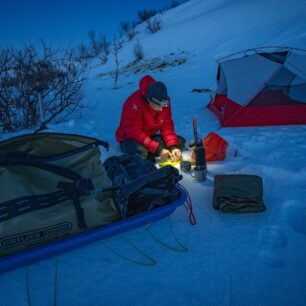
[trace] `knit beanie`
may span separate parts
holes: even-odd
[[[147,86],[147,97],[149,100],[153,98],[156,100],[161,101],[167,100],[168,99],[168,95],[167,88],[164,83],[158,81]]]

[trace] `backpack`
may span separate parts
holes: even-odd
[[[121,186],[120,190],[114,198],[118,210],[123,219],[140,212],[148,211],[160,207],[177,200],[180,196],[180,194],[176,187],[177,182],[181,180],[182,176],[179,174],[179,170],[169,165],[159,169],[151,162],[145,158],[139,155],[122,155],[109,157],[103,164],[108,175],[115,186]]]

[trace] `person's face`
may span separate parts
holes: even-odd
[[[149,104],[152,108],[153,109],[156,111],[162,111],[163,106],[162,108],[162,106],[155,103],[149,102]]]

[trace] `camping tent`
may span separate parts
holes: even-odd
[[[306,50],[295,49],[291,48],[258,48],[237,53],[224,57],[218,60],[217,87],[216,95],[212,102],[208,104],[208,108],[214,112],[220,119],[222,126],[227,127],[250,126],[282,125],[297,124],[306,124]]]

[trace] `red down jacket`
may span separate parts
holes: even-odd
[[[122,142],[126,140],[132,140],[144,145],[148,150],[149,152],[154,153],[160,144],[150,138],[154,135],[159,131],[167,147],[178,145],[178,139],[174,131],[174,125],[171,113],[171,106],[163,107],[161,112],[154,110],[145,99],[147,86],[155,82],[155,81],[151,76],[147,75],[141,79],[139,85],[140,89],[133,93],[126,101],[123,106],[119,128],[116,131],[116,139],[118,142]]]

